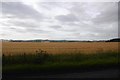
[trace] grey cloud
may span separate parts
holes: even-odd
[[[50,28],[59,29],[63,27],[58,25],[54,25],[49,27],[52,27]]]
[[[33,6],[29,6],[22,3],[19,3],[15,2],[13,3],[3,3],[3,14],[7,17],[3,17],[8,19],[9,17],[9,21],[6,21],[1,25],[5,25],[7,29],[9,25],[9,27],[10,28],[6,30],[7,33],[7,30],[14,31],[20,33],[21,35],[25,35],[29,34],[31,35],[35,34],[33,37],[32,35],[33,39],[35,36],[36,35],[42,34],[45,36],[40,36],[40,38],[43,37],[49,37],[47,36],[44,35],[49,35],[51,38],[64,39],[77,39],[81,40],[100,39],[108,39],[114,37],[116,37],[118,33],[117,32],[117,3],[78,3],[55,3],[38,3],[38,9],[43,10],[43,12],[42,13],[42,14],[33,9]],[[58,10],[58,16],[53,15],[54,12],[50,12],[53,9],[54,7],[59,10],[59,8],[62,12],[62,8],[65,9],[67,9],[70,13],[66,15],[60,15]],[[88,14],[89,12],[91,13],[93,8],[99,12],[100,14],[93,18],[90,16],[93,16],[90,14]],[[50,14],[49,16],[49,13],[46,16],[45,12],[49,12],[51,13]],[[12,17],[21,18],[17,20]],[[96,14],[93,9],[93,13],[91,14]],[[95,4],[91,6],[90,6],[91,4]],[[86,12],[89,11],[88,12],[87,14]],[[88,22],[90,21],[91,23]],[[46,9],[44,10],[42,9]],[[27,36],[26,38],[28,38]],[[41,7],[42,5],[42,8]],[[7,15],[8,14],[10,15]]]
[[[14,33],[14,31],[17,32],[21,32],[19,33],[24,32],[26,33],[27,32],[23,29],[27,29],[28,30],[32,28],[33,28],[33,31],[31,32],[35,31],[34,28],[40,28],[40,24],[39,24],[36,22],[32,22],[29,20],[22,20],[24,21],[18,20],[14,20],[14,18],[11,22],[9,19],[6,23],[2,22],[4,23],[0,23],[1,24],[4,26],[9,26],[7,28],[5,27],[6,30],[12,30]],[[24,28],[22,29],[20,28]],[[4,28],[4,27],[3,26],[3,28]],[[30,30],[30,31],[31,31],[32,30]],[[37,30],[37,32],[38,32],[38,31]]]
[[[20,2],[2,2],[2,11],[3,15],[8,15],[6,14],[10,15],[8,14],[13,15],[19,18],[30,18],[37,19],[41,20],[43,17],[44,16],[32,8]]]
[[[62,28],[66,26],[65,25],[59,26],[61,25],[54,25],[49,27],[52,28],[55,30],[65,32],[71,32],[78,31],[74,28],[75,29],[66,28]],[[70,25],[70,27],[71,27],[71,26]]]
[[[55,18],[61,22],[72,22],[79,21],[79,20],[76,16],[72,14],[67,14],[69,15],[65,15],[55,16],[57,17]]]
[[[59,2],[40,2],[38,3],[37,3],[39,7],[42,7],[48,10],[50,10],[54,7],[62,6],[59,4],[62,2],[57,3]]]
[[[9,30],[21,33],[34,33],[39,34],[48,33],[50,31],[46,31],[38,28],[27,28],[23,29],[25,30],[21,29],[10,27]]]
[[[45,33],[49,33],[51,31],[44,30],[37,28],[26,28],[26,30],[25,31],[29,33],[35,33],[40,34]]]
[[[118,37],[120,37],[120,2],[118,2]]]
[[[92,2],[94,3],[72,3],[73,7],[69,9],[71,12],[72,13],[74,13],[78,18],[79,16],[80,20],[90,20],[95,23],[97,24],[100,23],[100,24],[103,23],[107,23],[117,21],[118,16],[117,15],[118,11],[117,13],[118,9],[117,7],[118,3],[116,2],[109,2],[103,3],[105,2],[98,2],[100,3],[96,2]],[[90,13],[85,13],[88,11],[92,12],[92,8],[95,8],[96,10],[96,11],[100,12],[100,16],[99,14],[95,19],[93,18],[92,20],[92,15],[88,14]],[[96,12],[93,13],[96,14]],[[93,10],[94,12],[94,9]]]
[[[14,30],[18,29],[16,28],[11,27],[8,29]]]
[[[91,30],[92,31],[98,33],[103,33],[110,34],[108,33],[112,34],[110,33],[115,34],[118,32],[116,26],[115,28],[109,29],[99,29],[99,28]]]
[[[70,8],[68,9],[72,12],[71,13],[79,14],[79,15],[83,14],[86,15],[85,12],[85,7],[84,6],[88,3],[83,3],[79,2],[75,3],[77,2],[74,2],[70,5],[74,5]]]
[[[14,25],[15,26],[17,26],[27,28],[31,28],[40,27],[39,23],[38,25],[37,22],[31,22],[26,20],[24,21],[19,21],[21,20],[17,21],[14,20],[12,21],[7,22],[10,23]]]
[[[102,8],[103,8],[103,11],[101,11],[101,14],[94,19],[92,20],[97,24],[106,23],[117,22],[118,20],[118,3],[117,2],[115,3],[106,3],[106,7],[104,4]]]
[[[120,20],[120,2],[118,2],[118,17]]]
[[[28,33],[26,31],[21,29],[11,27],[7,28],[11,31],[19,33]]]
[[[11,26],[13,24],[6,22],[8,23],[4,22],[0,22],[1,25],[6,26]]]
[[[89,9],[86,9],[85,6],[89,3],[85,2],[80,3],[82,2],[74,2],[70,4],[73,6],[67,10],[71,11],[70,12],[78,17],[79,21],[86,20],[88,20],[92,17],[90,16],[85,12]]]
[[[69,32],[75,33],[73,32],[78,30],[74,29],[68,29],[70,30],[66,29],[62,31]]]

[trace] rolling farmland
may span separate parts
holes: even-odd
[[[115,52],[118,51],[118,43],[120,42],[3,42],[2,45],[2,50],[3,54],[7,55],[10,54],[12,55],[17,54],[24,54],[22,53],[31,54],[37,52],[35,51],[41,49],[49,53],[50,54],[54,54],[69,53],[75,53],[79,52],[84,53],[93,53],[105,51],[111,51]]]

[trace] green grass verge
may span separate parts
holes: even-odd
[[[117,52],[101,52],[103,53],[89,54],[74,53],[68,54],[55,54],[55,55],[43,53],[31,54],[25,54],[19,55],[7,56],[3,55],[3,73],[10,72],[33,72],[31,71],[38,72],[42,72],[43,70],[43,72],[47,71],[45,72],[52,71],[59,71],[69,69],[67,70],[73,69],[77,69],[77,68],[81,69],[86,68],[90,68],[104,66],[117,65],[118,63],[118,58],[119,56]]]

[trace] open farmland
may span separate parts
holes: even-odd
[[[109,68],[112,69],[116,69],[118,65],[118,43],[116,42],[3,42],[2,48],[3,48],[2,50],[5,55],[2,56],[2,63],[3,67],[2,69],[4,76],[2,77],[15,77],[19,78],[24,77],[28,77],[32,76],[33,77],[38,75],[39,76],[44,76],[58,74],[74,73],[78,72],[79,73],[91,71],[99,70],[99,71],[103,70],[103,71]],[[43,51],[47,51],[48,54],[44,54],[41,52],[38,51]],[[91,53],[99,53],[97,54],[89,54]],[[14,54],[11,56],[7,55],[9,54]],[[67,54],[67,53],[71,53],[72,54]],[[100,75],[102,74],[104,73],[100,73]],[[79,53],[80,51],[81,53],[81,54]],[[52,55],[53,53],[55,55]],[[38,52],[35,51],[37,50]],[[27,54],[22,54],[25,53]],[[85,53],[87,54],[82,54]],[[39,50],[40,48],[41,50]],[[51,52],[52,54],[50,54]],[[113,71],[112,72],[113,74]],[[111,75],[111,72],[110,73]]]
[[[105,51],[111,51],[115,52],[118,51],[118,43],[120,42],[3,42],[2,45],[2,50],[3,54],[7,55],[10,54],[12,55],[17,54],[24,54],[22,53],[31,54],[37,52],[35,51],[41,49],[47,52],[48,53],[54,54],[67,53],[75,53],[79,52],[84,53],[93,53]]]

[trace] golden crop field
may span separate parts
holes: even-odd
[[[7,54],[16,54],[29,53],[27,54],[32,53],[36,53],[36,50],[41,49],[48,52],[49,53],[55,54],[66,53],[73,53],[77,52],[86,53],[92,53],[104,51],[118,51],[118,43],[120,42],[3,42],[2,45],[2,53],[6,55]]]

